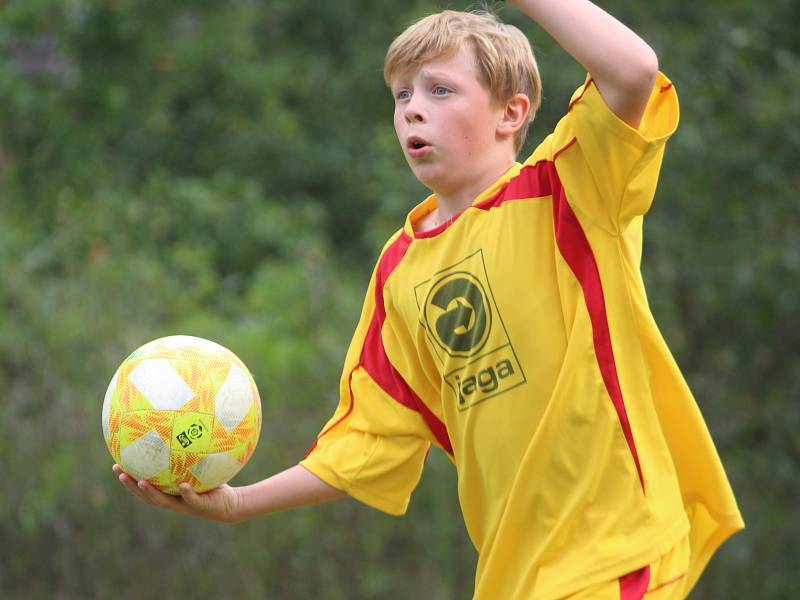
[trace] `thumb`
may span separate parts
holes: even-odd
[[[180,493],[187,511],[191,514],[214,520],[226,522],[231,522],[231,511],[229,498],[230,494],[222,493],[228,486],[223,486],[210,491],[202,493],[198,493],[193,490],[190,484],[182,482],[179,486]]]
[[[193,490],[190,484],[184,482],[179,484],[179,489],[182,499],[187,505],[189,507],[196,510],[204,510],[206,503],[200,494],[199,494]]]

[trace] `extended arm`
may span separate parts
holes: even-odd
[[[590,73],[605,102],[614,113],[632,127],[638,127],[645,110],[658,68],[658,61],[654,52],[640,37],[602,9],[587,0],[512,0],[508,2],[523,11],[543,28],[574,58]]]
[[[223,486],[202,494],[196,494],[187,484],[181,484],[181,497],[161,493],[146,481],[137,481],[123,472],[118,464],[113,469],[130,493],[149,504],[187,514],[225,522],[238,522],[286,509],[302,507],[343,497],[345,493],[327,484],[303,467],[298,465],[251,485],[239,487]]]

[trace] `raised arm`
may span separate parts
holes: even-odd
[[[587,0],[508,0],[511,4],[523,11],[543,28],[574,58],[590,73],[602,97],[613,112],[632,127],[637,128],[644,113],[658,69],[658,59],[653,50],[636,34],[620,22],[597,6]]]
[[[251,485],[239,487],[223,486],[202,494],[197,494],[186,484],[181,484],[181,496],[173,496],[162,493],[145,481],[137,481],[122,471],[118,464],[112,468],[130,493],[149,504],[178,512],[214,520],[233,523],[291,508],[297,508],[343,497],[345,493],[327,484],[303,467],[298,465]]]

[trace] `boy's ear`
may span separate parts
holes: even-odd
[[[497,127],[497,134],[502,135],[514,135],[524,124],[528,116],[530,109],[530,99],[524,94],[518,93],[506,102],[503,113]]]

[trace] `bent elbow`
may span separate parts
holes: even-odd
[[[648,46],[636,58],[627,63],[617,82],[616,93],[607,94],[606,101],[613,112],[633,128],[638,128],[644,114],[656,80],[659,66],[657,56]]]
[[[637,89],[645,89],[649,92],[656,80],[659,69],[659,62],[656,54],[648,45],[645,51],[643,51],[636,64],[632,69],[630,87]]]
[[[659,62],[658,57],[652,49],[648,47],[648,52],[643,60],[644,64],[644,68],[651,78],[651,85],[654,83],[656,78],[659,71]]]

